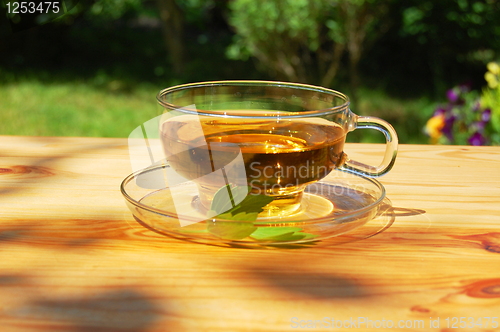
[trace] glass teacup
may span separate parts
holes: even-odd
[[[321,87],[294,83],[259,81],[218,81],[180,85],[162,90],[157,97],[159,103],[166,109],[160,123],[160,138],[167,162],[181,180],[189,182],[195,182],[199,191],[199,198],[196,203],[199,210],[209,211],[214,195],[222,188],[248,188],[248,194],[263,194],[274,198],[261,213],[262,217],[288,216],[300,211],[302,197],[306,187],[322,179],[335,169],[369,177],[378,177],[388,172],[392,167],[396,157],[398,140],[396,132],[390,124],[376,117],[358,116],[350,111],[348,97],[343,93]],[[381,131],[386,139],[386,150],[381,164],[377,166],[368,165],[349,159],[343,150],[347,133],[357,128],[369,128]],[[230,190],[228,198],[233,199]]]

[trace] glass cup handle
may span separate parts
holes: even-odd
[[[371,177],[378,177],[387,173],[393,166],[396,158],[398,145],[398,139],[397,134],[393,127],[386,121],[376,117],[354,115],[352,121],[351,130],[358,129],[374,129],[383,133],[386,139],[386,149],[382,163],[378,166],[374,166],[368,165],[352,160],[345,156],[344,162],[338,169],[359,175]]]

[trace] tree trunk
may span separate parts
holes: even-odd
[[[184,31],[184,19],[182,11],[177,4],[175,0],[157,0],[157,3],[159,10],[162,23],[162,29],[164,42],[169,55],[169,59],[175,73],[180,74],[184,68],[185,62]]]
[[[349,57],[350,87],[350,92],[352,103],[356,103],[358,99],[358,95],[357,91],[359,88],[359,81],[358,64],[361,57],[361,45],[362,41],[354,42],[348,42],[349,53]]]
[[[333,51],[333,55],[328,69],[321,79],[321,85],[325,87],[330,87],[335,77],[336,76],[340,65],[341,59],[345,49],[345,45],[341,43],[336,43]]]
[[[359,80],[358,65],[361,58],[368,27],[373,19],[373,17],[367,7],[369,5],[365,2],[360,5],[346,2],[344,8],[347,46],[349,57],[350,87],[350,96],[354,104],[357,100],[357,91],[359,87]]]

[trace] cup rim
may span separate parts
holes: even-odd
[[[268,118],[272,117],[289,118],[298,118],[316,116],[320,116],[341,111],[349,107],[350,103],[349,97],[345,94],[336,90],[308,84],[288,82],[278,81],[254,80],[220,80],[218,81],[210,81],[190,83],[177,85],[163,89],[157,94],[156,99],[160,105],[171,110],[180,109],[185,113],[190,114],[208,116],[222,116],[230,118]],[[335,106],[329,108],[291,113],[279,111],[275,111],[271,114],[265,116],[261,116],[240,114],[228,114],[224,111],[197,110],[185,108],[187,105],[181,106],[172,104],[164,101],[163,97],[171,92],[175,92],[192,88],[203,87],[206,86],[261,86],[284,87],[313,91],[337,96],[345,100],[341,105]]]

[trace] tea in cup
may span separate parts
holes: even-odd
[[[157,97],[165,112],[160,124],[160,138],[166,159],[171,168],[183,179],[196,183],[199,191],[198,209],[209,211],[214,194],[225,186],[249,188],[247,194],[259,194],[273,197],[272,202],[266,206],[261,215],[265,217],[289,216],[300,211],[302,197],[306,187],[321,180],[335,169],[369,177],[378,177],[388,172],[392,167],[396,157],[398,140],[396,132],[390,124],[380,118],[355,115],[349,108],[349,99],[345,94],[326,88],[302,84],[264,81],[216,81],[181,85],[162,90]],[[377,166],[368,165],[349,159],[343,148],[347,133],[358,128],[369,128],[381,131],[387,140],[383,162]]]

